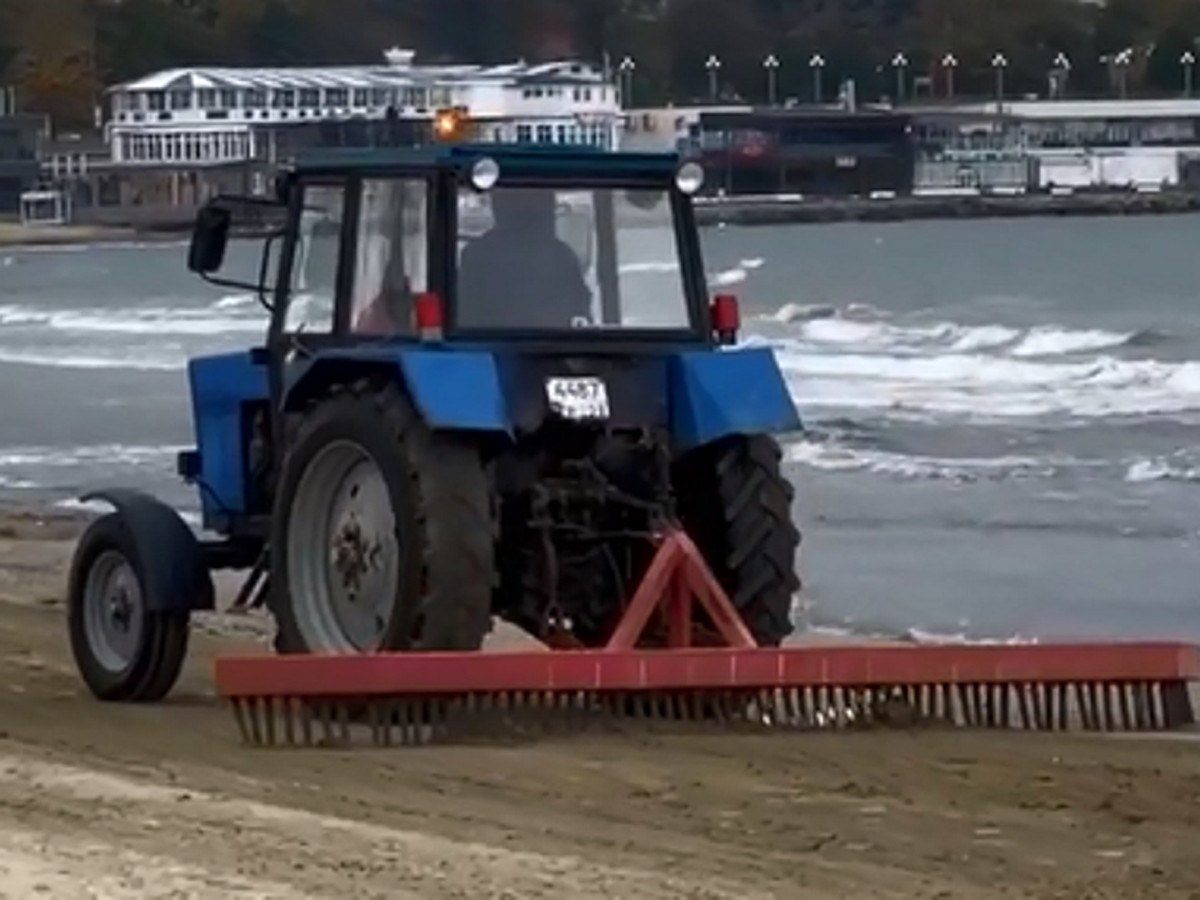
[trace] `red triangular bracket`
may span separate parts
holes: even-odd
[[[692,540],[680,529],[670,529],[662,538],[656,554],[606,646],[606,650],[621,651],[634,649],[644,632],[652,614],[659,609],[665,612],[667,624],[667,645],[672,648],[692,647],[694,604],[698,602],[707,613],[718,633],[729,647],[743,649],[756,647],[756,643],[727,594],[719,584]]]

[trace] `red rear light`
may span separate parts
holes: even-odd
[[[710,306],[710,320],[712,329],[720,344],[735,344],[740,326],[740,314],[737,296],[729,294],[718,294],[712,300]]]
[[[414,321],[415,327],[419,337],[423,339],[439,339],[442,335],[444,324],[444,313],[440,297],[435,292],[422,292],[416,294],[413,299]]]

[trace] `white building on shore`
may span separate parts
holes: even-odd
[[[915,111],[923,139],[945,148],[944,163],[963,170],[996,164],[1005,159],[1028,159],[1036,164],[1033,188],[1066,190],[1089,189],[1158,189],[1184,184],[1200,186],[1200,98],[1143,100],[1024,100],[954,105]]]
[[[531,64],[520,62],[502,65],[425,65],[415,62],[414,52],[396,49],[385,54],[385,64],[318,68],[181,68],[157,72],[109,89],[111,104],[106,133],[114,164],[189,169],[257,161],[273,163],[295,142],[288,139],[304,126],[394,120],[428,127],[442,110],[456,109],[468,116],[478,140],[619,146],[622,116],[615,81],[591,65],[571,60]]]

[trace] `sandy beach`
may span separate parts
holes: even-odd
[[[261,620],[215,615],[198,623],[189,670],[170,702],[150,709],[101,705],[83,694],[66,650],[61,591],[79,515],[25,509],[0,515],[0,897],[111,897],[730,898],[735,897],[1030,898],[1185,898],[1200,890],[1193,849],[1200,820],[1200,742],[1187,739],[885,731],[777,736],[676,736],[559,738],[523,746],[379,750],[247,750],[212,693],[208,664],[216,652],[255,646],[267,632]]]

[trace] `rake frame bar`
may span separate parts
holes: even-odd
[[[243,739],[254,745],[348,743],[364,718],[377,745],[424,743],[455,735],[527,725],[540,732],[621,721],[688,721],[737,727],[804,729],[853,725],[937,723],[991,728],[1115,730],[1177,729],[1196,722],[1188,684],[1200,679],[1200,647],[1173,642],[1067,643],[1028,645],[866,645],[758,647],[692,541],[679,529],[664,534],[658,551],[605,649],[230,657],[215,661],[217,693],[231,702]],[[698,605],[726,647],[691,647]],[[656,614],[664,627],[666,648],[640,647]]]

